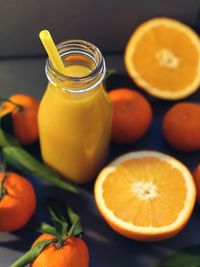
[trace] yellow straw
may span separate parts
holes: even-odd
[[[39,34],[40,39],[51,61],[55,69],[63,74],[64,74],[65,67],[61,58],[58,52],[55,44],[49,31],[47,30],[42,30]]]

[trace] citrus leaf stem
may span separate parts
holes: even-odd
[[[78,188],[68,183],[60,178],[60,176],[53,172],[51,169],[44,165],[35,158],[30,154],[23,149],[23,148],[15,146],[7,146],[2,149],[5,160],[8,164],[12,166],[21,171],[32,174],[33,175],[47,181],[56,186],[69,191],[76,193],[78,192]]]
[[[50,244],[56,242],[56,239],[54,238],[52,239],[47,239],[37,243],[28,251],[22,256],[14,263],[9,267],[23,267],[28,264],[34,261],[45,247]]]

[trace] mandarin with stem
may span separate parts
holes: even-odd
[[[20,143],[26,145],[30,144],[34,142],[38,139],[39,134],[38,130],[38,126],[37,117],[40,101],[35,98],[34,97],[22,94],[18,94],[11,96],[8,100],[4,100],[0,110],[0,117],[1,117],[9,113],[11,113],[14,134]]]
[[[36,208],[36,197],[34,189],[32,185],[28,180],[21,176],[13,172],[6,172],[8,173],[1,172],[0,175],[1,191],[0,198],[0,232],[8,232],[17,230],[25,226],[28,222],[34,213]]]

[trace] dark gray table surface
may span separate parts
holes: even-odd
[[[189,222],[182,232],[170,239],[162,242],[148,243],[139,242],[122,237],[109,228],[98,212],[95,205],[92,192],[93,183],[83,186],[80,195],[75,196],[64,191],[47,184],[43,184],[37,179],[31,176],[27,176],[35,186],[38,198],[38,204],[36,213],[27,227],[19,231],[12,233],[0,233],[0,267],[7,267],[25,251],[29,248],[31,244],[38,235],[35,230],[38,221],[47,219],[47,205],[50,197],[57,196],[64,201],[69,204],[81,215],[83,224],[85,229],[85,239],[89,247],[91,259],[90,267],[149,267],[153,263],[164,256],[168,255],[177,249],[196,244],[200,244],[200,233],[199,229],[200,221],[200,210],[197,206]],[[46,86],[46,80],[44,72],[44,58],[27,58],[21,59],[0,60],[0,97],[7,97],[16,93],[25,93],[41,98]],[[161,131],[161,123],[163,114],[174,102],[157,100],[147,96],[153,106],[154,118],[150,129],[147,135],[141,140],[135,144],[124,146],[116,145],[112,144],[108,161],[123,153],[134,150],[145,149],[152,149],[162,151],[172,155],[176,157],[186,164],[192,170],[200,160],[200,153],[180,153],[173,150],[167,145],[163,139]],[[116,69],[117,74],[112,77],[108,80],[108,89],[123,86],[136,87],[125,74],[123,63],[123,58],[120,54],[119,55],[106,56],[107,66]],[[187,99],[196,102],[200,101],[200,92]]]

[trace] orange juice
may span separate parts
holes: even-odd
[[[56,72],[48,60],[46,71],[49,82],[48,86],[41,103],[39,111],[39,123],[40,137],[42,156],[47,165],[51,167],[67,178],[79,183],[86,182],[94,178],[97,173],[102,166],[107,154],[109,146],[111,125],[111,105],[102,83],[105,73],[105,67],[104,60],[99,50],[91,44],[81,41],[73,41],[73,45],[83,45],[87,47],[83,51],[83,47],[76,48],[76,53],[72,51],[67,55],[64,56],[65,71],[64,75]],[[64,49],[68,51],[66,47],[70,42],[59,45],[58,49],[65,44]],[[96,52],[95,56],[93,51],[88,51],[91,47]],[[91,54],[87,57],[86,52]]]

